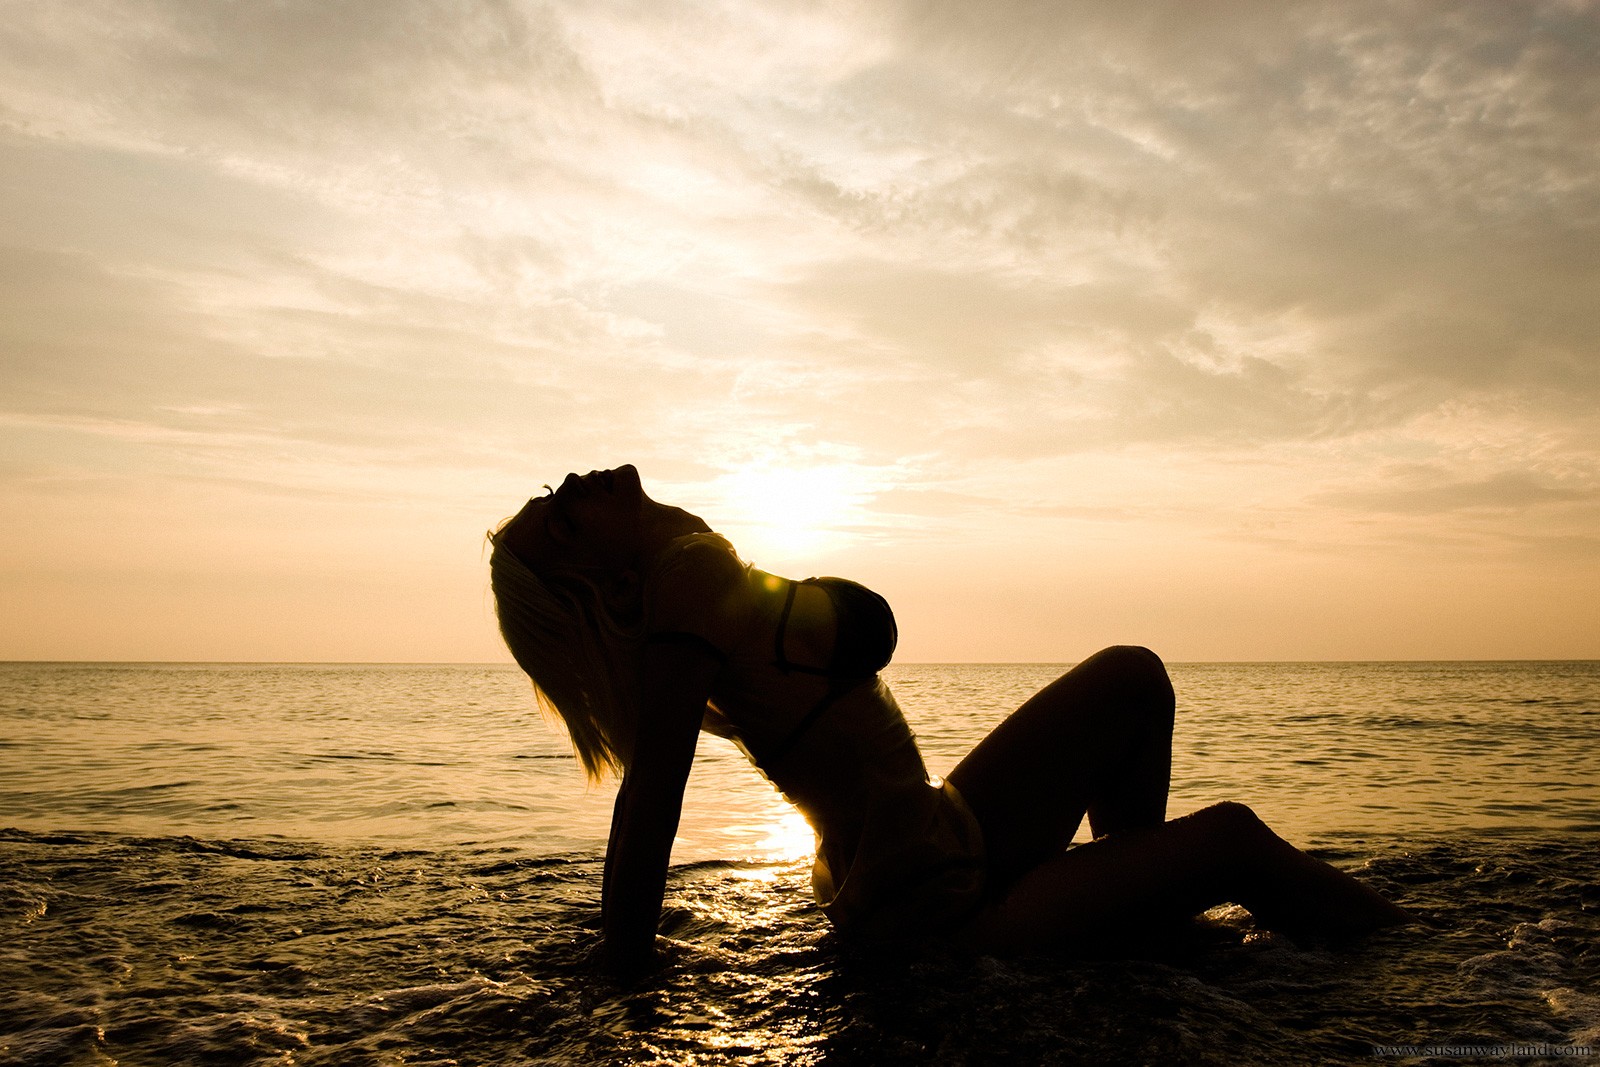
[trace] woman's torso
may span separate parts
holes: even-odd
[[[823,906],[865,908],[860,901],[891,896],[894,882],[915,877],[920,869],[946,864],[953,853],[970,859],[981,847],[972,818],[951,790],[930,782],[912,731],[877,671],[886,664],[896,638],[892,613],[881,597],[845,579],[788,580],[737,562],[728,543],[713,535],[695,535],[702,540],[683,547],[700,560],[690,579],[718,589],[707,590],[705,638],[725,659],[713,685],[706,728],[739,744],[754,765],[806,816],[820,838],[814,884]],[[971,871],[961,875],[963,888],[973,881]]]

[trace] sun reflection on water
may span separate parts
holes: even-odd
[[[816,848],[814,831],[798,811],[790,808],[782,812],[767,828],[769,833],[755,844],[763,858],[779,861],[803,859],[810,856]]]

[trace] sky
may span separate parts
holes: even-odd
[[[1600,658],[1600,3],[725,3],[4,1],[0,48],[0,659],[503,662],[488,593],[484,532],[568,472],[636,463],[652,497],[699,513],[756,565],[785,575],[844,574],[873,586],[896,606],[903,661],[1074,661],[1111,642],[1144,643],[1171,660]]]

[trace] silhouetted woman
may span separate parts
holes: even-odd
[[[754,569],[698,517],[648,498],[632,465],[567,478],[492,534],[492,583],[502,635],[545,710],[559,716],[588,775],[622,774],[607,851],[602,899],[605,963],[620,972],[642,969],[652,957],[670,851],[699,734],[704,730],[732,740],[805,816],[818,837],[812,885],[819,904],[843,935],[865,939],[940,937],[986,952],[1097,947],[1120,931],[1149,929],[1226,901],[1241,904],[1269,929],[1340,935],[1407,921],[1406,913],[1354,879],[1288,845],[1242,804],[1224,803],[1166,822],[1174,698],[1162,661],[1144,647],[1110,647],[1087,659],[1022,705],[942,779],[929,778],[912,733],[878,672],[889,662],[898,634],[884,599],[844,578],[793,581]],[[1067,848],[1086,813],[1095,841]]]

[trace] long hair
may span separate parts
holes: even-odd
[[[489,534],[491,583],[500,632],[515,660],[532,681],[536,700],[543,713],[564,723],[576,755],[590,780],[599,781],[607,771],[622,774],[631,766],[638,719],[638,675],[642,638],[617,622],[607,610],[602,593],[593,580],[576,571],[553,570],[541,576],[530,569],[504,541],[509,522]]]

